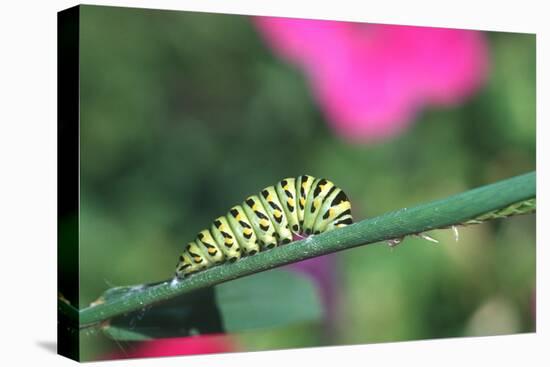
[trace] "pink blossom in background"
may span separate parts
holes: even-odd
[[[219,353],[237,351],[235,344],[230,338],[221,334],[199,335],[198,336],[175,338],[167,338],[157,339],[135,343],[129,345],[125,344],[125,348],[105,357],[104,359],[141,358],[186,355],[193,355]]]
[[[307,76],[314,95],[333,129],[343,137],[358,142],[367,142],[388,138],[399,133],[411,123],[421,108],[427,105],[452,105],[460,103],[479,88],[485,80],[488,66],[488,52],[486,42],[481,32],[438,28],[368,24],[345,22],[264,17],[256,17],[253,21],[270,47],[282,58],[300,68]]]

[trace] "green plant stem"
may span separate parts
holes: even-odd
[[[208,287],[251,274],[299,261],[359,246],[403,237],[435,229],[459,225],[492,212],[501,210],[513,204],[535,198],[536,194],[536,172],[531,172],[439,200],[409,208],[404,208],[376,217],[358,222],[344,228],[324,233],[242,259],[234,263],[215,267],[176,282],[166,281],[153,286],[143,287],[131,292],[122,292],[114,297],[109,297],[102,303],[80,310],[79,314],[81,327],[93,325],[118,315],[130,312],[158,302],[202,288]]]

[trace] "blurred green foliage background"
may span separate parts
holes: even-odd
[[[245,16],[84,6],[81,12],[81,133],[80,308],[88,305],[110,286],[153,282],[171,277],[182,246],[215,218],[248,195],[285,177],[306,173],[329,178],[343,188],[352,200],[354,216],[357,220],[442,197],[535,169],[535,35],[487,32],[492,63],[487,85],[465,104],[451,108],[425,110],[407,132],[391,140],[373,145],[350,145],[333,134],[316,105],[302,73],[274,57]],[[457,244],[450,230],[431,233],[441,241],[440,245],[410,238],[393,250],[384,245],[359,248],[337,254],[339,294],[337,320],[329,338],[321,337],[319,326],[301,325],[275,330],[252,331],[234,336],[245,351],[330,344],[363,343],[534,331],[535,257],[535,217],[527,216],[461,229]],[[97,333],[83,333],[83,359],[93,359],[119,346]]]

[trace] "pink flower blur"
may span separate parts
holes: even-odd
[[[233,341],[228,337],[222,334],[210,334],[190,337],[172,338],[164,338],[141,342],[125,347],[124,350],[120,350],[103,358],[104,359],[139,358],[185,355],[194,355],[218,353],[237,351]]]
[[[488,65],[488,49],[483,35],[476,31],[421,27],[352,23],[346,22],[259,17],[253,20],[266,41],[279,56],[296,65],[306,74],[314,94],[329,122],[338,134],[353,141],[366,142],[388,138],[402,132],[414,119],[422,107],[429,104],[440,105],[451,105],[460,103],[480,87],[485,79]]]

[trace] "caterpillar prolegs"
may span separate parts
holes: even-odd
[[[210,228],[200,231],[195,240],[187,244],[185,250],[180,256],[175,275],[180,278],[227,261],[233,262],[245,256],[250,256],[262,251],[292,242],[295,238],[317,234],[352,224],[351,205],[345,193],[332,182],[323,178],[317,178],[307,175],[303,175],[296,178],[285,178],[275,185],[267,187],[255,195],[249,196],[242,204],[232,207],[226,215],[216,218]]]

